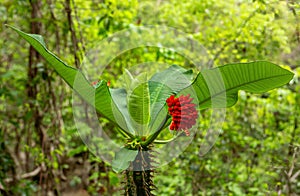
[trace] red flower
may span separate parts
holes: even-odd
[[[170,130],[174,130],[179,131],[177,130],[182,130],[186,133],[187,137],[189,134],[188,129],[189,129],[194,125],[196,124],[196,120],[198,117],[198,113],[196,109],[196,104],[192,103],[193,99],[194,98],[190,98],[190,94],[186,95],[188,96],[181,95],[178,99],[177,97],[176,99],[174,95],[171,95],[166,101],[168,108],[169,113],[172,117],[172,121],[170,126]]]

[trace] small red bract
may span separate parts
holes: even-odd
[[[98,80],[96,81],[91,82],[91,84],[95,89],[97,87],[99,82],[101,81]],[[110,87],[111,82],[109,80],[107,83],[108,88],[109,87]]]
[[[188,137],[189,135],[188,129],[192,128],[192,126],[196,124],[196,121],[198,117],[198,113],[196,109],[196,104],[192,103],[193,100],[194,99],[190,97],[190,94],[186,95],[188,96],[181,95],[177,98],[173,95],[170,96],[166,101],[168,108],[169,113],[172,117],[172,121],[170,125],[170,130],[174,130],[178,131],[179,130],[183,130],[186,134]]]
[[[98,79],[97,81],[90,82],[92,83],[90,84],[94,87],[96,87],[99,81]]]

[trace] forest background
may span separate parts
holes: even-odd
[[[300,195],[300,86],[299,82],[300,68],[300,3],[295,0],[280,1],[274,0],[182,0],[158,1],[76,0],[1,0],[0,5],[0,168],[0,190],[2,194],[13,195],[66,195],[70,194],[87,195],[120,195],[122,191],[122,175],[114,173],[109,165],[93,155],[82,141],[75,127],[72,108],[72,91],[34,50],[3,24],[18,26],[22,31],[44,35],[48,48],[70,65],[79,68],[86,53],[96,40],[100,40],[133,26],[158,25],[172,27],[184,32],[203,45],[207,50],[207,54],[216,66],[234,62],[246,62],[258,60],[267,60],[285,67],[295,72],[295,78],[285,86],[257,96],[240,90],[238,103],[233,107],[228,109],[222,132],[213,148],[204,157],[199,157],[199,142],[204,135],[196,135],[193,143],[176,159],[167,165],[157,169],[154,180],[157,186],[156,195]],[[174,51],[155,47],[142,47],[125,52],[112,61],[105,77],[110,80],[112,86],[117,82],[115,78],[127,67],[150,61],[186,66],[189,62]],[[206,127],[209,121],[203,112],[201,118],[201,126]],[[107,131],[114,128],[105,121],[100,121]]]

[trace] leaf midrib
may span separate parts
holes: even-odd
[[[212,99],[212,98],[216,97],[221,94],[225,92],[230,92],[226,94],[231,94],[231,90],[232,91],[235,89],[242,90],[244,89],[239,89],[239,87],[243,87],[241,86],[245,85],[258,82],[264,80],[268,80],[274,78],[283,76],[287,76],[291,74],[280,74],[282,75],[278,75],[265,78],[254,80],[253,82],[247,83],[243,83],[234,87],[227,89],[224,90],[219,92],[220,93],[217,93],[212,96],[210,96],[202,101],[199,102],[199,105],[208,102],[208,100]],[[202,76],[204,79],[203,75]],[[274,88],[276,88],[275,86]],[[236,92],[235,90],[234,92]],[[255,93],[254,91],[253,93]]]
[[[144,119],[147,124],[149,121],[150,113],[150,97],[148,85],[145,85],[147,86],[143,88],[147,88],[145,89],[143,89],[143,94],[142,105],[143,103],[142,111],[143,109],[142,114],[145,114],[145,112],[148,108],[148,113],[147,111],[148,115],[147,113],[146,118],[145,120],[143,115],[142,120],[143,118],[143,125],[144,123]],[[145,107],[146,100],[148,100],[149,101],[148,105],[147,103]],[[146,96],[147,94],[147,98]]]

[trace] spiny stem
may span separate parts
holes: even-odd
[[[152,180],[153,175],[152,174],[153,172],[151,163],[152,161],[151,157],[153,157],[151,154],[150,149],[149,147],[145,148],[140,147],[138,148],[139,152],[136,158],[132,163],[130,168],[125,172],[127,180],[126,182],[127,184],[125,188],[125,195],[130,196],[154,196],[151,192],[155,187]]]

